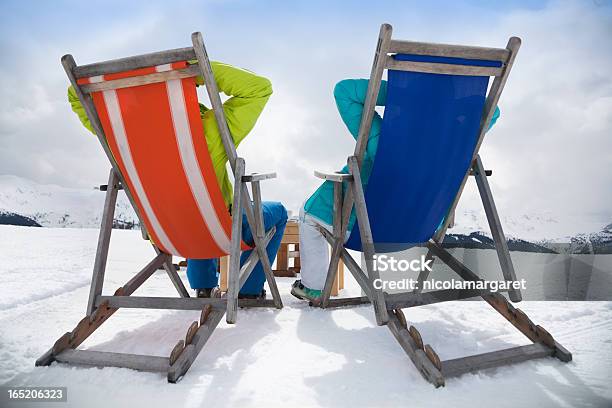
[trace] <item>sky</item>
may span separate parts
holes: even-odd
[[[71,111],[66,96],[67,80],[59,59],[68,52],[81,64],[190,45],[190,33],[202,31],[210,58],[248,69],[271,79],[275,91],[253,131],[238,148],[239,155],[246,159],[247,171],[276,171],[279,178],[262,186],[265,199],[282,201],[294,214],[319,183],[313,175],[314,170],[333,171],[342,167],[355,144],[337,113],[332,93],[335,83],[344,78],[368,78],[381,22],[392,23],[394,39],[504,47],[510,36],[521,36],[523,43],[499,105],[503,115],[485,140],[481,152],[485,167],[495,170],[490,181],[500,212],[507,215],[547,214],[562,223],[586,221],[612,223],[612,40],[612,1],[498,1],[388,1],[368,2],[219,0],[213,1],[0,1],[0,174],[12,174],[42,183],[88,188],[105,182],[110,167],[96,138],[86,131]],[[474,182],[470,182],[460,204],[464,208],[480,207]]]

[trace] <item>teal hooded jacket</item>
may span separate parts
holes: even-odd
[[[357,140],[369,80],[363,79],[346,79],[337,83],[334,89],[334,96],[340,116],[354,139]],[[329,225],[333,225],[333,182],[325,181],[304,204],[304,212]],[[376,154],[382,123],[382,117],[375,111],[361,170],[361,175],[364,192],[366,190]],[[382,81],[379,93],[376,102],[376,106],[385,106],[387,91],[387,81]],[[496,107],[493,117],[489,125],[488,130],[495,124],[500,115],[500,109]],[[349,221],[349,232],[355,221],[354,212]],[[339,172],[349,174],[348,167],[344,166]],[[343,183],[343,192],[347,191],[347,183]]]

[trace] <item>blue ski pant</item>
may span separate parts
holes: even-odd
[[[287,212],[284,206],[279,202],[267,202],[262,202],[262,207],[264,227],[265,231],[269,231],[272,227],[276,227],[275,233],[268,244],[266,250],[271,265],[273,263],[279,248],[286,224],[287,220]],[[210,288],[218,286],[218,259],[188,259],[187,275],[191,289]],[[258,263],[241,289],[239,294],[248,295],[259,295],[263,288],[265,281],[265,275],[260,261]],[[246,216],[243,211],[242,226],[242,240],[249,245],[254,245],[253,234],[247,221]],[[252,250],[242,252],[241,259],[241,266],[247,260]]]

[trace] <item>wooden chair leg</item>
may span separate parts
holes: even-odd
[[[344,265],[342,259],[340,258],[338,262],[337,272],[333,283],[331,294],[333,296],[337,296],[339,295],[339,291],[343,289],[344,287]]]
[[[244,160],[240,158],[236,159],[234,193],[234,198],[232,206],[232,222],[231,247],[229,253],[229,264],[227,278],[227,287],[226,322],[233,325],[236,322],[238,306],[239,280],[241,245],[242,227],[242,202],[243,186],[242,177],[244,174]],[[258,239],[255,243],[259,244]]]
[[[281,244],[277,253],[276,263],[276,267],[273,271],[274,276],[279,277],[296,277],[299,270],[299,257],[294,257],[293,253],[296,252],[290,250],[289,246],[292,245],[296,245],[298,244],[285,243],[281,243]],[[296,273],[295,267],[289,267],[289,259],[293,257],[294,261],[294,265],[298,265],[298,269]]]
[[[229,256],[224,256],[219,259],[219,268],[220,280],[219,278],[221,292],[226,292],[228,287],[228,282],[229,260]]]
[[[299,252],[299,244],[295,243],[297,244],[294,244],[294,252],[297,252],[297,256],[293,257],[294,261],[293,270],[295,273],[299,273],[301,269],[301,266]]]
[[[345,289],[344,288],[344,264],[342,260],[342,259],[339,260],[338,269],[338,286],[339,290]]]
[[[338,296],[339,292],[339,276],[337,273],[334,279],[331,292],[331,296]],[[338,266],[338,272],[340,268]],[[340,266],[340,264],[337,265]]]
[[[277,260],[276,271],[281,272],[286,272],[288,269],[288,244],[284,243],[281,243],[279,250],[277,254]]]

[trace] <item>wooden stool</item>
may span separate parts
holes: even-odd
[[[276,269],[273,270],[275,276],[284,277],[296,277],[300,270],[299,247],[299,230],[298,223],[294,221],[288,221],[284,233],[279,250],[277,254],[276,263]],[[289,259],[294,259],[293,267],[288,267]],[[290,250],[289,246],[292,246],[292,250]]]
[[[273,270],[274,275],[280,277],[296,277],[300,270],[299,245],[299,230],[297,221],[289,220],[287,224],[276,259],[276,269]],[[224,293],[227,289],[227,276],[229,265],[229,256],[221,257],[219,262],[220,276],[220,288]],[[338,296],[340,290],[344,289],[344,265],[341,259],[338,265],[338,272],[332,288],[332,296]],[[293,266],[289,268],[289,259],[293,259]],[[288,248],[291,244],[292,248]]]

